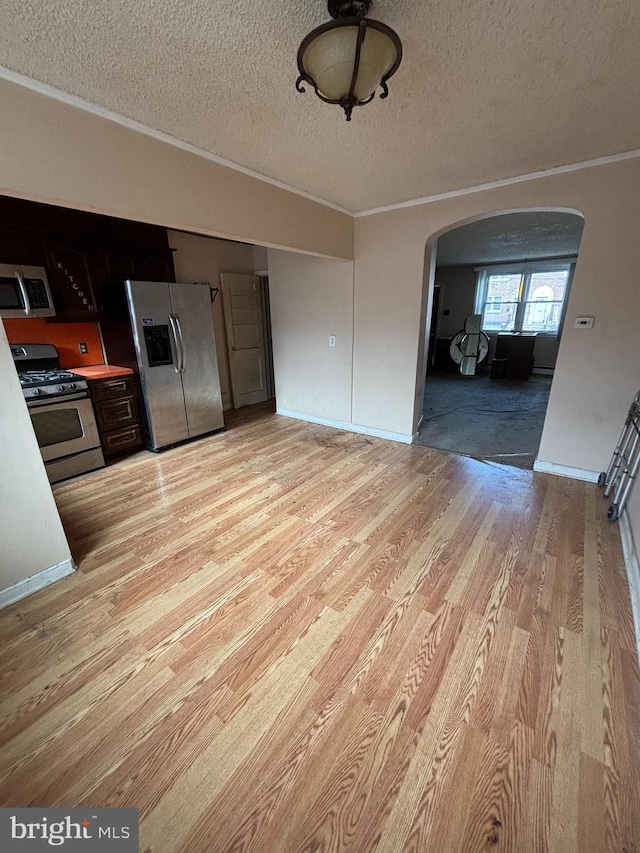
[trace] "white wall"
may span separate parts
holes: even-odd
[[[273,250],[269,250],[268,259],[276,396],[278,409],[345,423],[351,423],[351,401],[353,274],[353,263],[328,260]],[[329,347],[329,337],[336,335],[336,347]]]
[[[0,592],[19,582],[71,559],[70,551],[53,497],[14,365],[4,327],[0,320],[0,518],[2,534],[0,540]]]
[[[211,285],[220,287],[220,273],[225,272],[253,274],[255,267],[255,249],[252,245],[204,237],[170,230],[168,234],[170,247],[175,249],[173,257],[177,281],[209,281]],[[225,409],[230,408],[232,404],[227,345],[221,290],[212,304],[218,361],[223,405]]]

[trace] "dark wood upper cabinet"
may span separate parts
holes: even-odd
[[[107,279],[117,280],[136,279],[138,273],[135,260],[135,254],[129,246],[111,245],[102,247],[102,252],[104,259],[104,265]]]
[[[172,250],[168,249],[163,251],[158,251],[151,253],[142,252],[139,257],[141,279],[149,281],[175,282],[175,272],[173,262]]]
[[[49,279],[56,310],[56,321],[71,322],[85,321],[94,322],[100,319],[95,297],[91,273],[92,253],[91,249],[73,241],[45,238],[43,242]]]
[[[106,271],[106,278],[113,281],[122,281],[126,279],[156,281],[175,281],[172,252],[169,248],[163,249],[150,248],[139,244],[129,245],[119,244],[111,244],[103,247],[104,263]]]
[[[166,229],[158,226],[0,196],[0,263],[46,266],[56,310],[56,317],[47,321],[54,322],[102,321],[109,317],[110,291],[126,280],[175,281],[175,272]]]
[[[21,229],[4,227],[0,226],[0,263],[13,264],[20,264],[38,266],[43,266],[45,262],[43,245],[39,234]]]

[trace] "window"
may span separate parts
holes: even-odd
[[[554,262],[547,261],[478,268],[478,279],[476,291],[476,313],[483,314],[482,329],[488,332],[525,332],[557,335],[559,331],[573,263],[573,260]]]

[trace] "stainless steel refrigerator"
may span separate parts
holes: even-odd
[[[224,424],[210,290],[207,284],[170,283],[127,281],[125,287],[133,328],[134,340],[148,425],[148,448],[156,451],[223,428]]]

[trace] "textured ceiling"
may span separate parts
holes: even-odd
[[[73,0],[5,0],[0,6],[0,64],[165,132],[208,151],[357,212],[640,147],[640,4],[633,0],[374,0],[370,14],[396,28],[404,43],[404,62],[390,82],[390,98],[356,110],[348,125],[340,108],[322,104],[313,93],[297,94],[295,87],[297,45],[311,28],[329,19],[322,0]]]
[[[488,218],[454,229],[438,239],[437,254],[438,266],[503,262],[568,256],[577,255],[585,221],[577,215],[551,212],[527,212],[507,214]]]

